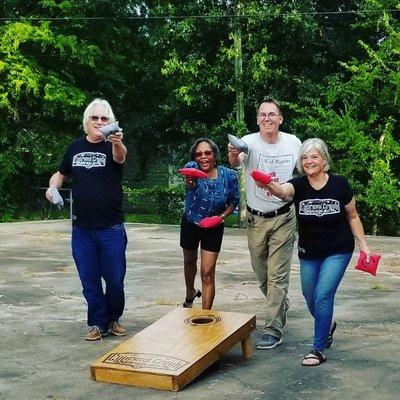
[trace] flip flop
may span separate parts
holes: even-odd
[[[326,349],[329,349],[331,347],[333,340],[333,335],[337,327],[337,325],[336,321],[333,321],[333,324],[330,330],[327,340],[326,345]]]
[[[311,350],[309,354],[304,357],[301,363],[302,366],[310,367],[317,366],[321,364],[326,361],[326,357],[322,352],[315,350]],[[316,360],[319,362],[312,364],[308,364],[304,362],[307,360]]]
[[[192,308],[194,299],[197,297],[200,298],[202,295],[201,291],[199,290],[198,289],[195,295],[192,299],[186,298],[183,304],[183,308]]]

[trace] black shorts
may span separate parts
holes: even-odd
[[[224,225],[222,224],[215,228],[202,228],[195,224],[188,221],[185,215],[183,215],[181,223],[180,240],[180,245],[183,249],[190,250],[197,250],[200,242],[201,249],[212,252],[219,252],[221,248],[222,241],[224,229]]]

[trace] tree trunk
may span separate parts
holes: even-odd
[[[235,50],[235,71],[236,93],[236,120],[239,126],[244,126],[244,103],[243,80],[242,46],[242,33],[240,23],[240,18],[237,18],[235,26],[234,44]],[[243,171],[239,170],[239,184],[240,200],[238,218],[238,226],[241,227],[245,225],[246,211],[246,197]],[[236,8],[238,14],[240,11],[240,5],[237,1]]]

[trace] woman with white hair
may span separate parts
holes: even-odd
[[[126,336],[126,329],[118,322],[123,313],[125,301],[124,280],[126,269],[126,259],[125,255],[127,240],[122,209],[122,168],[128,151],[122,141],[122,132],[109,135],[106,140],[99,128],[116,121],[110,105],[106,100],[94,99],[87,107],[83,115],[83,128],[86,135],[79,138],[69,145],[57,172],[50,179],[46,194],[47,200],[52,201],[53,188],[60,188],[67,177],[73,177],[72,186],[73,209],[72,222],[72,251],[82,285],[88,308],[87,319],[90,329],[85,338],[90,341],[98,340],[109,333],[119,336]],[[105,292],[103,291],[102,279],[105,283]]]
[[[300,271],[302,291],[309,310],[314,319],[314,338],[313,349],[302,360],[302,366],[318,366],[327,359],[323,351],[331,346],[337,324],[333,319],[334,296],[351,258],[354,248],[354,238],[369,260],[370,250],[366,242],[363,226],[356,209],[356,204],[351,187],[344,177],[330,173],[329,168],[330,158],[326,144],[321,139],[313,138],[304,141],[301,148],[298,163],[298,169],[304,176],[292,179],[282,185],[273,180],[267,184],[256,183],[260,186],[267,188],[269,192],[285,201],[294,201],[298,223],[298,254],[300,261]]]

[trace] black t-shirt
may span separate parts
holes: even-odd
[[[308,259],[324,258],[332,254],[352,252],[354,249],[354,238],[348,222],[345,207],[353,199],[353,192],[345,177],[329,174],[329,178],[325,186],[319,190],[314,189],[310,184],[307,177],[294,178],[288,181],[293,185],[295,190],[294,201],[298,223],[299,242],[298,243],[298,252],[299,258]]]
[[[60,173],[67,176],[72,176],[73,180],[72,185],[73,209],[73,225],[87,229],[102,228],[106,228],[123,222],[122,201],[123,197],[122,190],[122,165],[115,162],[112,155],[112,144],[108,142],[91,143],[84,137],[75,141],[69,145],[59,168]]]

